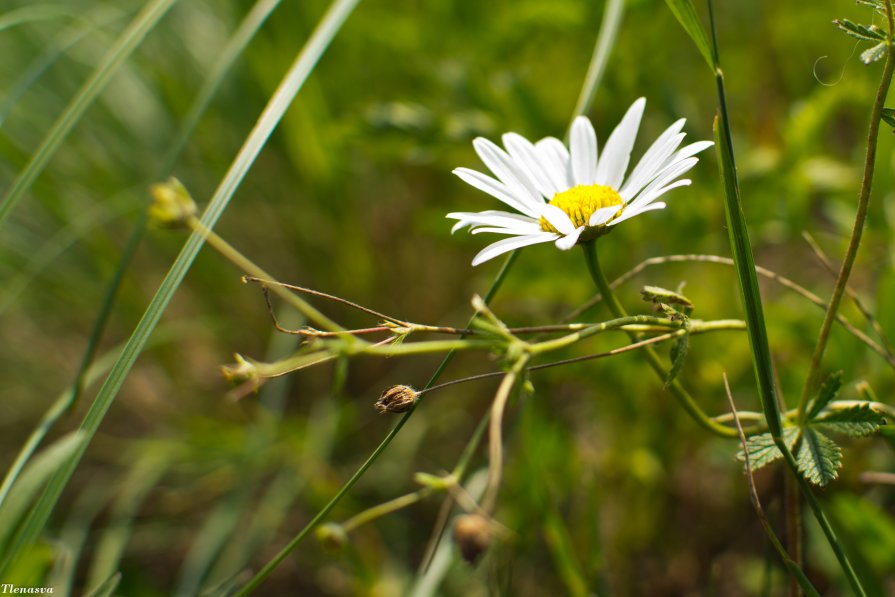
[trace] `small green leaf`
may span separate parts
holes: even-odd
[[[765,433],[753,436],[747,439],[746,446],[752,471],[757,470],[781,458],[782,454],[776,446],[770,433]],[[791,451],[798,436],[799,429],[795,427],[788,427],[783,430],[783,438],[786,445]],[[745,459],[742,449],[737,455],[737,459],[741,461]]]
[[[831,374],[823,383],[817,395],[809,404],[805,420],[809,421],[815,418],[836,396],[843,383],[843,372],[839,371]]]
[[[841,450],[835,442],[814,428],[808,427],[803,430],[802,438],[796,456],[799,472],[810,482],[816,485],[822,486],[837,478],[839,469],[841,465]]]
[[[694,307],[692,301],[682,294],[678,292],[655,286],[646,285],[641,289],[641,293],[643,300],[656,304],[663,303],[671,305],[679,305],[689,309]]]
[[[861,53],[859,58],[866,64],[870,64],[879,60],[885,56],[887,49],[887,43],[884,41]]]
[[[691,38],[701,54],[710,68],[715,69],[715,65],[707,35],[701,23],[691,0],[666,0],[666,3],[679,22]]]
[[[881,116],[882,120],[895,129],[895,109],[889,108],[883,108]]]
[[[689,344],[689,330],[676,340],[671,349],[671,354],[672,366],[668,373],[665,383],[666,388],[672,383],[682,368],[688,352]]]
[[[885,6],[883,2],[879,0],[857,0],[857,4],[872,7],[876,11],[882,16],[885,17],[886,15],[886,11]]]
[[[863,40],[876,41],[880,41],[886,38],[885,34],[879,27],[872,25],[869,27],[855,23],[847,19],[838,19],[833,21],[840,30],[853,37]]]
[[[812,425],[822,428],[827,431],[839,433],[854,437],[866,436],[877,432],[880,426],[887,424],[884,415],[872,409],[869,404],[859,404],[850,407],[826,412],[812,421]]]

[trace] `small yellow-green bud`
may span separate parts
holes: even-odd
[[[347,542],[348,538],[344,529],[340,524],[334,523],[325,523],[317,528],[315,532],[317,539],[326,551],[332,554],[338,554]]]
[[[190,219],[196,216],[198,212],[198,208],[187,190],[180,181],[171,176],[166,182],[154,184],[151,188],[152,202],[148,210],[152,222],[161,227],[170,228],[176,228],[185,227]]]
[[[256,365],[238,353],[234,355],[235,363],[221,366],[221,371],[225,379],[232,384],[236,384],[251,380],[258,379],[258,374]]]
[[[420,394],[412,387],[405,385],[395,385],[383,391],[379,398],[374,405],[377,410],[380,414],[391,413],[402,413],[407,411],[414,406]]]
[[[492,525],[486,517],[478,514],[466,514],[458,517],[455,521],[453,527],[453,538],[459,549],[464,560],[471,565],[475,563],[481,555],[490,547],[493,536]]]

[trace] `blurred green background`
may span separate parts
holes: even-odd
[[[312,74],[220,220],[216,231],[279,279],[337,295],[421,324],[463,325],[470,313],[469,298],[486,290],[501,260],[472,269],[468,262],[489,239],[451,231],[445,212],[499,209],[498,203],[450,174],[458,165],[482,170],[470,140],[514,130],[530,138],[564,134],[583,80],[605,7],[585,0],[366,1],[360,3]],[[371,408],[382,389],[397,383],[423,386],[439,357],[363,358],[299,372],[235,403],[218,369],[236,352],[259,359],[288,353],[295,339],[275,334],[259,289],[240,283],[240,272],[207,247],[189,272],[68,487],[40,549],[16,573],[17,583],[66,583],[78,595],[121,570],[120,595],[198,594],[268,561],[332,496],[395,423]],[[534,374],[535,394],[511,404],[505,424],[506,472],[496,518],[515,533],[473,568],[453,557],[436,595],[555,595],[589,591],[615,595],[784,595],[785,579],[749,504],[734,442],[710,437],[681,411],[635,352]],[[252,2],[177,2],[90,108],[0,231],[0,330],[2,461],[8,464],[49,405],[72,382],[105,290],[191,104]],[[718,2],[717,14],[744,205],[758,262],[827,297],[833,284],[800,235],[808,229],[834,260],[841,258],[853,220],[869,112],[882,66],[861,64],[855,42],[831,25],[838,16],[869,23],[872,12],[851,2]],[[142,4],[134,1],[11,2],[3,3],[0,24],[0,187],[5,192],[78,89]],[[590,115],[602,142],[635,97],[648,98],[635,157],[673,120],[685,116],[690,140],[710,138],[716,102],[712,76],[662,0],[631,0]],[[322,0],[283,1],[229,71],[172,171],[205,204],[271,95],[327,7]],[[441,500],[431,499],[355,530],[338,556],[310,540],[279,567],[260,591],[273,595],[398,595],[410,590],[434,526]],[[332,514],[335,522],[414,489],[413,472],[451,470],[494,394],[496,380],[431,393],[390,448]],[[870,591],[880,595],[895,592],[895,489],[861,483],[860,472],[893,470],[892,445],[882,438],[849,441],[841,479],[819,493]],[[668,209],[631,220],[602,242],[603,266],[613,278],[650,256],[684,253],[729,255],[716,158],[708,151],[691,175],[695,184],[671,194]],[[551,324],[594,294],[581,254],[541,245],[524,250],[492,308],[511,325]],[[882,132],[870,221],[852,283],[894,339],[892,134]],[[746,335],[726,332],[694,338],[681,378],[710,414],[726,412],[721,374],[728,373],[739,408],[758,409]],[[823,313],[805,299],[764,280],[766,316],[782,393],[794,407]],[[649,268],[619,290],[630,311],[648,313],[637,292],[643,283],[673,288],[683,281],[701,319],[742,317],[732,268],[713,264],[675,264]],[[186,237],[180,232],[151,230],[127,273],[100,351],[114,354],[129,335]],[[826,370],[845,370],[844,398],[858,398],[853,384],[865,379],[886,402],[894,386],[888,364],[839,328],[827,352]],[[831,554],[812,521],[806,520],[809,577],[830,595],[844,590]],[[771,520],[780,522],[781,474],[773,466],[756,477]],[[496,369],[496,362],[468,353],[452,363],[445,380]],[[50,437],[76,427],[97,388],[92,386]],[[626,343],[622,335],[592,339],[564,356],[597,352]],[[354,312],[319,304],[346,326],[376,323]],[[859,313],[848,303],[842,313],[864,327]]]

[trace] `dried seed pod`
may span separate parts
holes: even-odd
[[[404,385],[395,385],[383,391],[379,398],[374,405],[380,414],[391,413],[402,413],[410,410],[417,401],[419,394],[414,388]]]
[[[347,535],[343,527],[336,523],[327,523],[318,527],[315,532],[317,540],[319,541],[325,550],[331,554],[338,554],[348,541]]]
[[[465,561],[471,565],[475,563],[482,553],[489,549],[493,536],[491,522],[484,516],[477,514],[466,514],[458,517],[455,521],[453,527],[453,537]]]

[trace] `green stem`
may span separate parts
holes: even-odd
[[[427,487],[411,493],[403,495],[363,511],[350,518],[341,525],[342,529],[347,533],[358,527],[371,521],[414,504],[420,501],[432,493],[432,489]]]
[[[236,593],[237,597],[243,597],[252,593],[270,574],[274,569],[299,546],[304,539],[333,509],[388,447],[422,401],[421,399],[415,407],[406,413],[366,460],[336,494],[288,544]],[[502,284],[517,256],[519,251],[514,251],[509,255],[485,296],[483,300],[487,305]],[[455,352],[451,351],[444,358],[426,385],[424,389],[428,388],[435,384],[454,356]],[[478,315],[474,315],[466,327],[472,324]]]
[[[800,472],[794,457],[782,437],[782,426],[776,396],[772,364],[751,245],[740,198],[726,99],[724,77],[720,65],[716,30],[712,2],[708,2],[712,36],[713,61],[719,105],[719,115],[715,120],[715,136],[725,194],[725,211],[731,247],[747,321],[758,389],[767,424],[774,442],[781,453],[828,541],[849,583],[857,595],[864,596],[865,592],[808,482]]]
[[[257,278],[274,279],[273,277],[245,256],[211,229],[203,225],[197,218],[193,217],[188,222],[191,228],[203,236],[206,242],[245,273]],[[341,326],[327,317],[297,295],[281,285],[270,285],[270,290],[296,309],[309,320],[329,331],[344,331]],[[346,342],[363,342],[353,336],[347,336]]]
[[[704,412],[690,395],[676,380],[668,384],[668,390],[678,401],[687,413],[703,428],[722,437],[734,438],[738,435],[735,430],[720,424],[713,420]],[[611,312],[618,318],[623,318],[628,316],[625,310],[616,297],[607,279],[600,266],[596,246],[596,241],[591,241],[583,245],[589,272]],[[666,368],[658,354],[651,347],[647,346],[642,350],[649,364],[659,377],[664,380],[667,375]],[[629,332],[630,339],[634,342],[641,340],[639,333]]]
[[[799,421],[804,421],[807,406],[813,391],[819,383],[820,367],[825,349],[828,343],[830,332],[847,285],[860,245],[867,215],[874,174],[878,135],[882,113],[895,67],[895,47],[892,42],[893,17],[891,1],[886,0],[886,8],[889,25],[886,59],[883,73],[872,109],[867,139],[867,147],[856,215],[851,236],[844,259],[842,263],[810,363],[809,370],[801,395],[798,409]]]
[[[514,363],[512,369],[506,373],[495,395],[490,415],[489,436],[489,474],[487,488],[481,503],[483,510],[488,513],[493,513],[495,506],[502,476],[503,460],[502,432],[503,414],[511,392],[520,374],[524,369],[532,355],[525,353]]]

